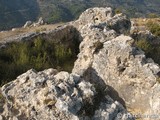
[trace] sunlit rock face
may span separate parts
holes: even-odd
[[[68,120],[133,120],[135,119],[133,115],[147,115],[145,114],[156,115],[160,114],[160,101],[159,94],[160,87],[158,82],[160,70],[159,66],[151,60],[146,58],[144,52],[134,46],[134,40],[126,34],[130,31],[131,22],[124,14],[112,15],[112,8],[90,8],[81,15],[78,20],[68,23],[75,27],[80,32],[81,42],[79,48],[80,52],[73,68],[72,73],[64,72],[57,72],[57,70],[51,68],[37,73],[35,70],[30,70],[23,74],[17,77],[17,79],[5,85],[1,88],[2,94],[5,100],[2,110],[0,110],[0,119],[19,120],[61,120],[59,119]],[[143,116],[137,116],[142,119]],[[147,119],[150,120],[149,116]]]
[[[5,119],[18,120],[29,120],[33,119],[40,120],[57,120],[61,119],[68,120],[91,119],[102,119],[111,120],[109,119],[124,117],[124,120],[126,119],[125,117],[128,113],[120,103],[112,99],[106,94],[101,94],[95,86],[95,85],[86,80],[82,77],[76,74],[70,74],[67,72],[58,72],[54,69],[48,69],[41,72],[37,72],[34,70],[30,70],[23,74],[17,77],[17,79],[5,85],[1,89],[3,94],[6,99],[6,102],[3,107],[3,111],[1,113],[1,118]]]
[[[150,58],[146,58],[145,53],[140,49],[135,47],[133,38],[126,35],[130,29],[130,20],[126,16],[122,14],[114,15],[110,14],[113,12],[106,12],[105,17],[102,15],[105,11],[109,11],[109,8],[105,8],[98,10],[97,8],[93,8],[86,11],[81,15],[79,20],[74,23],[77,25],[83,39],[80,45],[80,52],[74,66],[72,72],[78,74],[82,76],[86,75],[86,77],[93,82],[101,84],[101,86],[105,84],[109,86],[111,94],[109,95],[115,100],[117,100],[123,104],[132,113],[136,115],[138,114],[145,115],[145,114],[158,116],[160,112],[159,108],[160,106],[159,91],[160,87],[158,82],[160,70],[159,65],[153,62]],[[98,22],[91,20],[93,22],[84,21],[84,19],[88,17],[89,11],[92,11],[92,17],[89,17],[95,19],[93,17],[100,18]],[[102,14],[98,14],[97,10],[98,11],[103,11]],[[118,95],[115,95],[115,91],[118,92]],[[81,23],[86,24],[81,27]],[[150,119],[149,117],[144,119]]]

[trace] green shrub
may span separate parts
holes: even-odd
[[[49,68],[56,68],[59,70],[65,70],[69,72],[70,72],[73,66],[73,64],[77,56],[78,52],[77,53],[78,45],[76,43],[77,38],[72,38],[74,42],[73,42],[66,44],[66,42],[57,42],[57,40],[48,40],[42,37],[38,37],[34,39],[29,41],[21,42],[17,43],[19,42],[10,43],[7,48],[3,49],[0,50],[0,83],[1,85],[12,80],[13,80],[19,75],[27,71],[27,70],[32,68],[38,70],[36,71],[40,71]],[[68,37],[66,37],[62,39],[67,42]],[[67,34],[69,33],[65,33],[63,34]]]
[[[136,46],[142,49],[145,53],[147,57],[148,58],[152,58],[156,63],[160,64],[160,46],[159,45],[151,44],[149,41],[145,40],[139,40],[135,42]]]
[[[148,29],[152,32],[151,33],[155,35],[155,36],[159,36],[160,38],[160,24],[151,22],[150,20],[147,24]]]
[[[136,42],[136,46],[137,46],[143,50],[143,52],[144,50],[146,54],[148,54],[152,51],[152,47],[150,43],[146,40],[139,40],[137,41]]]
[[[158,18],[160,16],[158,14],[154,13],[150,13],[146,16],[149,18]]]

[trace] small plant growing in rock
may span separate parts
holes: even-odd
[[[101,41],[96,41],[98,42],[95,42],[93,46],[95,49],[95,53],[99,52],[99,50],[103,48],[103,43],[99,42]]]

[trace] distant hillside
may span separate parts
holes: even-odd
[[[0,0],[0,29],[2,30],[7,29],[11,29],[9,28],[20,26],[24,24],[27,20],[31,20],[35,21],[38,16],[39,12],[39,10],[38,3],[34,0],[16,0],[12,1],[8,0]]]
[[[31,20],[34,21],[38,19],[38,17],[42,16],[45,20],[46,22],[51,23],[64,22],[72,20],[78,17],[81,12],[90,7],[101,6],[105,7],[106,6],[110,6],[114,8],[116,12],[122,12],[127,14],[128,16],[133,17],[144,17],[149,16],[149,14],[153,13],[152,16],[156,14],[156,15],[160,16],[160,0],[109,0],[14,0],[14,2],[10,2],[9,0],[1,0],[0,3],[0,30],[9,29],[13,27],[22,26],[27,20]]]

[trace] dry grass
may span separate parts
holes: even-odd
[[[130,20],[134,22],[136,26],[147,26],[145,25],[149,22],[152,22],[160,24],[160,18],[134,18]]]
[[[0,34],[0,41],[1,41],[10,37],[12,37],[23,34],[28,33],[37,32],[38,30],[38,32],[47,30],[51,30],[57,28],[59,26],[64,25],[64,23],[57,23],[59,24],[55,24],[43,25],[35,27],[21,28],[14,28],[14,30],[5,31],[1,31]]]

